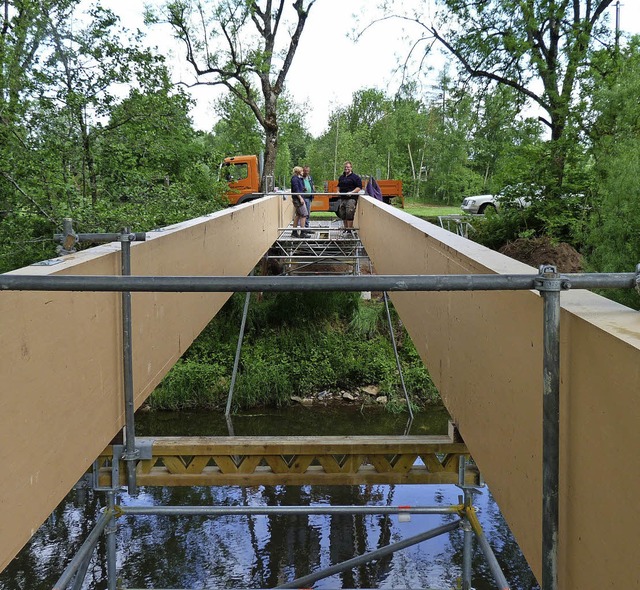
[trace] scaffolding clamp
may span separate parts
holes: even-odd
[[[570,281],[558,274],[557,269],[554,265],[541,265],[539,268],[539,276],[534,281],[535,288],[540,292],[547,291],[557,291],[568,290],[572,287]]]
[[[56,252],[60,255],[65,255],[77,252],[75,247],[79,240],[79,239],[73,228],[73,223],[71,218],[64,218],[63,223],[63,234],[56,234],[53,238],[62,243],[56,248]]]

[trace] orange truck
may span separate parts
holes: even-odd
[[[227,197],[231,206],[242,204],[269,194],[260,192],[260,182],[261,172],[258,157],[254,155],[243,155],[224,158],[220,168],[220,179],[226,181],[228,185]],[[323,182],[324,192],[314,194],[312,205],[312,211],[337,211],[339,195],[337,194],[337,179]],[[391,203],[393,199],[399,199],[402,207],[404,207],[404,198],[402,192],[402,180],[376,180],[381,190],[384,202]],[[369,179],[364,178],[363,183],[364,187]]]

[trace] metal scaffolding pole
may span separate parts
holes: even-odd
[[[118,506],[118,512],[125,515],[183,516],[189,516],[270,515],[375,515],[411,514],[432,515],[461,514],[464,509],[464,505],[436,506],[414,506],[410,507],[378,506],[339,506],[320,505],[316,506]]]
[[[117,569],[116,536],[116,528],[115,519],[112,519],[107,525],[105,529],[107,553],[107,584],[108,590],[117,590]],[[107,492],[108,504],[108,511],[115,513],[115,492],[111,491]]]
[[[475,534],[479,545],[484,554],[491,572],[497,585],[499,590],[509,590],[510,587],[504,575],[489,543],[484,533],[481,525],[477,517],[474,506],[467,506],[465,510],[465,515]]]
[[[90,558],[91,554],[95,548],[100,536],[115,514],[114,511],[107,508],[103,512],[98,521],[65,570],[53,587],[53,590],[65,590],[74,578],[82,566],[86,559]]]
[[[560,380],[560,302],[561,280],[554,266],[542,266],[540,270],[540,283],[539,289],[544,299],[543,358],[543,448],[542,482],[543,490],[542,519],[542,586],[544,590],[558,590],[558,536],[559,514],[559,441],[560,418],[559,414]]]
[[[225,412],[225,417],[229,419],[231,410],[231,406],[239,364],[243,341],[251,294],[249,291],[246,294],[241,323],[234,363],[231,380]]]
[[[160,277],[142,276],[54,275],[47,276],[1,274],[0,279],[0,290],[44,291],[145,292],[236,292],[265,291],[269,292],[392,291],[416,292],[427,291],[468,291],[537,290],[539,274],[487,275],[383,275],[351,276],[243,276],[239,277],[223,276],[182,276]],[[587,275],[561,275],[561,289],[580,288],[635,288],[637,273],[619,273],[601,274],[596,273]]]
[[[125,450],[123,458],[127,466],[127,478],[128,494],[133,495],[137,494],[136,477],[136,467],[139,454],[135,444],[135,415],[133,377],[132,328],[131,303],[131,294],[128,290],[121,293],[122,303],[123,366],[125,409]],[[125,228],[120,236],[122,269],[122,276],[127,277],[131,275],[130,233],[128,228]]]
[[[462,590],[471,590],[472,586],[472,564],[473,542],[473,530],[469,522],[465,519],[462,523],[463,536],[463,555],[462,578]]]
[[[386,546],[311,574],[291,581],[285,584],[277,586],[276,588],[307,588],[316,581],[344,571],[349,570],[360,565],[379,558],[424,541],[450,532],[460,527],[461,520],[456,520],[439,527]]]

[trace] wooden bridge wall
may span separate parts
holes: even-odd
[[[576,290],[561,294],[561,454],[559,554],[559,587],[593,589],[640,587],[637,547],[640,513],[635,507],[640,461],[640,314],[589,292]],[[394,293],[390,296],[443,397],[445,403],[536,575],[541,573],[542,326],[542,299],[536,291],[514,292]],[[361,198],[356,222],[366,248],[379,274],[536,273],[534,269],[405,213],[367,198]]]
[[[3,337],[0,341],[0,373],[3,387],[0,396],[0,465],[3,476],[0,485],[0,571],[11,560],[123,426],[124,418],[120,293],[20,292],[0,292],[0,313]],[[131,263],[133,275],[247,275],[278,236],[276,230],[291,218],[290,202],[272,197],[149,233],[147,242],[132,243]],[[135,404],[138,408],[228,298],[229,294],[132,293]],[[55,275],[59,274],[100,275],[120,274],[120,247],[116,242],[64,257],[64,262],[53,266],[29,266],[12,274]]]

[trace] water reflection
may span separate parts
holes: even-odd
[[[188,516],[123,516],[117,520],[118,574],[123,587],[148,588],[269,588],[451,521],[452,515],[412,515],[410,522],[399,522],[397,516],[340,514],[331,516],[307,515],[237,516],[200,517]],[[124,505],[223,505],[280,506],[321,504],[348,505],[448,505],[457,503],[460,490],[454,486],[278,486],[197,488],[142,488],[135,499],[123,494],[118,501]],[[0,590],[50,589],[95,522],[106,499],[103,494],[88,492],[84,505],[77,502],[75,494],[70,494],[0,577]],[[315,588],[455,588],[459,586],[462,563],[462,532],[442,536],[317,582]],[[237,435],[402,434],[407,417],[378,413],[341,410],[315,411],[300,408],[275,414],[234,417],[233,426]],[[487,489],[474,500],[481,522],[512,588],[527,589],[539,588]],[[226,435],[227,424],[220,415],[152,413],[137,416],[137,430],[140,435]],[[106,589],[106,550],[103,538],[88,571],[83,589]],[[447,413],[439,410],[427,416],[418,414],[410,433],[438,434],[446,431]],[[479,590],[495,587],[481,551],[476,546],[473,558],[473,587]]]

